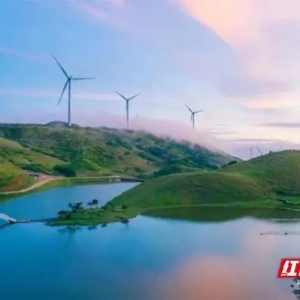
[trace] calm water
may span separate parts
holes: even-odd
[[[141,216],[131,221],[128,226],[120,223],[94,229],[83,228],[73,231],[62,228],[53,228],[40,224],[19,224],[0,229],[0,300],[7,300],[78,300],[226,300],[295,300],[295,296],[291,293],[290,280],[277,280],[276,276],[279,260],[283,257],[299,257],[300,235],[269,235],[261,236],[260,232],[300,232],[300,223],[279,223],[263,219],[274,217],[268,213],[258,213],[252,210],[251,215],[259,215],[260,220],[242,216],[241,212],[232,212],[222,209],[204,209],[185,213],[185,218],[191,214],[191,221],[184,221],[178,211],[169,212],[168,218],[151,217]],[[59,188],[5,202],[0,204],[0,212],[19,218],[38,218],[51,217],[60,210],[66,208],[69,202],[96,199],[103,203],[136,184],[130,183],[113,184]]]

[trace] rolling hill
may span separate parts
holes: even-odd
[[[239,162],[224,167],[217,171],[185,173],[168,175],[158,178],[152,179],[128,191],[111,201],[116,205],[123,204],[136,207],[145,208],[155,208],[173,206],[213,205],[218,204],[223,204],[230,205],[236,203],[242,204],[253,203],[266,203],[270,206],[283,206],[282,202],[277,201],[282,195],[289,196],[297,202],[290,203],[298,207],[300,196],[300,151],[289,150],[269,154],[246,161]]]
[[[248,161],[244,161],[224,167],[222,171],[229,173],[238,173],[254,179],[266,186],[272,191],[278,194],[296,195],[300,195],[300,151],[290,150],[284,150],[286,151],[276,152],[255,158]]]
[[[123,204],[143,208],[160,207],[205,204],[228,203],[254,201],[268,198],[269,194],[259,183],[252,179],[238,174],[222,173],[214,172],[203,172],[174,174],[149,180],[124,193],[113,200],[114,205],[119,205]]]
[[[216,153],[203,147],[186,142],[180,142],[167,138],[158,137],[148,133],[128,130],[121,130],[106,128],[96,128],[75,126],[67,129],[58,122],[51,122],[48,126],[36,125],[0,124],[0,166],[2,170],[0,176],[0,191],[6,191],[18,189],[29,184],[31,180],[26,175],[25,169],[48,174],[57,174],[63,171],[82,176],[87,176],[116,174],[139,177],[146,176],[157,176],[189,170],[214,170],[236,159],[229,155]],[[16,184],[16,177],[19,179]]]

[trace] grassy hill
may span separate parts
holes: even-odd
[[[283,195],[290,197],[284,198],[294,201],[292,204],[298,207],[300,203],[300,151],[281,151],[283,152],[272,153],[247,161],[240,162],[224,167],[217,171],[174,174],[152,179],[126,192],[113,200],[112,202],[117,205],[124,204],[147,209],[152,208],[174,206],[182,206],[226,204],[225,205],[257,203],[259,202],[271,206],[281,207],[286,204],[276,201]]]
[[[268,186],[270,190],[279,194],[296,195],[300,195],[300,151],[286,150],[287,151],[276,152],[255,158],[248,161],[239,162],[239,163],[228,166],[223,169],[223,172],[232,173],[238,173],[254,179],[263,184]]]
[[[122,204],[144,208],[184,205],[192,205],[207,204],[245,202],[266,199],[270,197],[270,195],[263,186],[253,179],[238,174],[234,174],[217,172],[199,172],[193,173],[174,174],[150,180],[126,192],[112,201],[116,205]]]
[[[55,174],[63,168],[67,169],[80,176],[87,176],[117,174],[138,177],[157,176],[189,170],[213,170],[235,159],[228,155],[216,153],[198,145],[193,145],[187,142],[178,142],[168,138],[157,137],[149,133],[105,128],[84,128],[77,126],[66,128],[57,122],[51,122],[48,126],[34,125],[0,124],[0,167],[3,166],[0,176],[0,190],[11,190],[28,185],[30,181],[23,170],[30,170],[50,174]],[[20,178],[17,185],[15,183],[16,178]]]

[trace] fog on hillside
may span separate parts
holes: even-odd
[[[218,139],[207,132],[197,129],[193,130],[190,124],[182,122],[166,120],[158,120],[135,116],[130,119],[130,129],[145,131],[161,137],[168,137],[180,141],[187,141],[194,144],[198,144],[209,149],[219,152],[228,152],[228,145],[225,140]],[[83,115],[79,113],[74,112],[72,118],[72,122],[81,126],[101,127],[105,127],[121,129],[126,129],[126,120],[124,115],[116,115],[108,113],[98,113],[100,114],[92,113]],[[56,120],[65,120],[67,115],[55,113],[46,113],[42,115],[36,114],[29,120],[28,116],[19,115],[17,119],[19,123],[39,123],[44,124]],[[15,123],[15,121],[8,121],[11,123]]]

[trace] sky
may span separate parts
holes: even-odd
[[[249,157],[249,148],[254,146],[253,155],[260,155],[256,145],[264,152],[281,150],[291,148],[300,149],[300,33],[300,0],[68,0],[55,1],[51,0],[0,0],[0,122],[23,123],[46,123],[50,121],[67,119],[67,94],[58,107],[57,102],[66,79],[50,54],[54,54],[69,74],[76,77],[93,76],[95,80],[75,82],[72,86],[72,122],[82,125],[116,127],[125,128],[125,102],[114,91],[119,92],[129,97],[138,93],[142,94],[130,102],[130,119],[132,128],[149,130],[158,133],[188,138],[203,144],[209,144],[245,159]],[[204,110],[195,116],[195,131],[191,129],[190,116],[185,103],[193,110]]]

